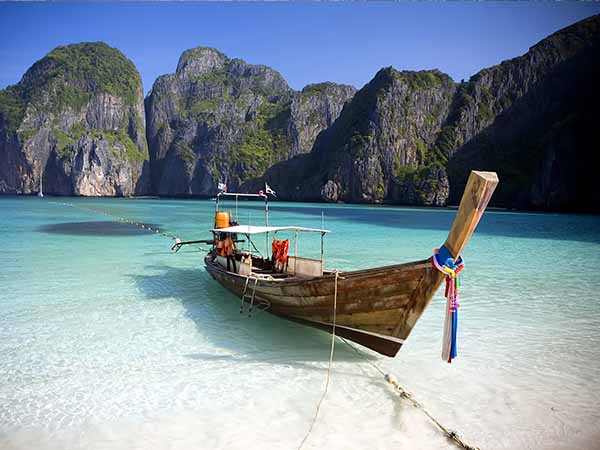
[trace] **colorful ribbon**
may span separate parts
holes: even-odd
[[[444,246],[438,249],[436,248],[432,257],[432,265],[446,276],[445,296],[447,300],[446,314],[444,328],[444,337],[442,349],[442,359],[450,363],[457,355],[457,346],[458,308],[460,307],[459,298],[459,273],[464,269],[464,263],[461,257],[454,259],[448,249]]]

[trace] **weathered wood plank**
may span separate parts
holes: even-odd
[[[460,255],[474,231],[484,212],[499,181],[496,173],[492,172],[488,172],[472,171],[467,182],[459,207],[457,214],[447,239],[445,245],[455,258]]]

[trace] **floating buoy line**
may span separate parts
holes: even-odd
[[[367,358],[365,354],[345,339],[343,337],[339,337],[344,343],[357,353],[363,357],[368,364],[372,366],[399,395],[402,398],[407,400],[416,408],[422,411],[446,437],[459,447],[468,450],[480,450],[479,447],[471,446],[455,431],[443,425],[419,402],[414,398],[412,394],[401,386],[394,375],[383,370]],[[154,234],[166,237],[177,242],[182,240],[178,236],[158,227],[154,227],[144,223],[110,213],[106,211],[92,208],[84,207],[65,202],[59,202],[53,201],[48,203],[74,208],[111,218],[120,222],[129,224]],[[340,276],[340,272],[336,271],[335,274],[333,327],[330,354],[325,386],[322,394],[317,404],[316,410],[308,430],[297,450],[301,450],[311,434],[319,414],[321,405],[327,393],[330,382],[332,369],[335,344],[335,321],[337,305],[337,291],[338,279],[344,279]],[[198,251],[204,250],[198,246]]]
[[[143,222],[138,221],[125,217],[116,215],[103,210],[80,206],[76,205],[72,203],[52,201],[48,203],[69,207],[107,217],[119,222],[128,224],[144,230],[148,232],[168,238],[177,242],[182,241],[178,235],[158,227],[149,225]],[[203,251],[202,247],[198,247],[198,251]],[[197,251],[192,252],[181,252],[184,253],[196,253]]]

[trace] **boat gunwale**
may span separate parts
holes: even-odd
[[[252,274],[246,275],[241,275],[227,270],[221,266],[215,261],[211,261],[208,253],[205,257],[205,262],[206,266],[211,266],[217,271],[225,275],[243,282],[248,278],[253,279],[257,279],[259,284],[270,285],[279,285],[283,284],[290,286],[297,284],[304,284],[308,282],[330,281],[335,279],[336,273],[335,269],[321,276],[301,277],[294,276],[286,278],[274,279],[269,279],[252,276]],[[388,272],[407,269],[417,270],[431,267],[430,257],[426,259],[403,263],[349,271],[337,271],[341,279],[354,278],[376,275],[381,272],[385,273]]]

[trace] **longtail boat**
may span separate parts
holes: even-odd
[[[432,264],[432,257],[412,262],[360,270],[342,272],[323,269],[323,239],[329,230],[293,226],[277,227],[268,225],[268,200],[266,194],[238,194],[221,192],[216,199],[215,228],[211,229],[214,238],[203,242],[213,244],[204,260],[207,272],[223,286],[240,298],[242,309],[246,303],[251,308],[259,308],[275,315],[330,332],[390,357],[395,356],[445,278],[445,274]],[[472,171],[465,188],[455,219],[444,246],[446,252],[457,260],[480,220],[498,182],[496,173]],[[228,197],[261,197],[265,203],[265,226],[240,225],[230,220],[229,213],[219,211],[219,199]],[[297,233],[318,233],[321,237],[321,259],[304,258],[289,252],[289,241],[277,241],[277,233],[286,231]],[[270,233],[274,234],[271,257],[239,249],[240,235],[249,243],[257,235],[264,235],[267,253]],[[186,242],[178,242],[173,246],[177,249]]]

